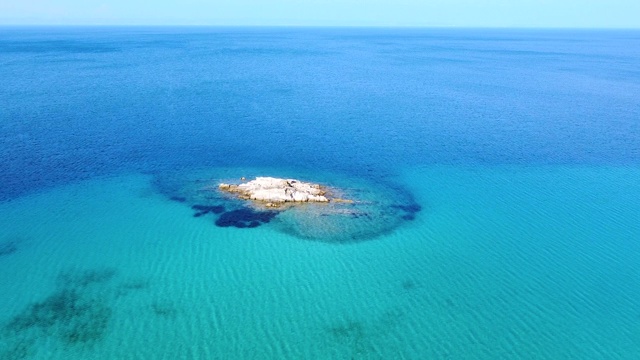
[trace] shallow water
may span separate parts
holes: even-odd
[[[640,357],[640,269],[640,195],[640,116],[637,32],[605,32],[283,29],[18,29],[0,29],[0,105],[2,161],[0,171],[0,327],[0,359],[214,358],[227,359],[404,359],[587,358],[632,359]],[[367,198],[369,216],[328,217],[317,211],[286,211],[254,227],[216,226],[221,216],[244,206],[218,195],[202,197],[200,182],[259,175],[290,176],[339,186],[355,197]],[[204,213],[193,205],[222,206]]]

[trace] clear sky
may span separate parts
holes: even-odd
[[[0,24],[119,25],[270,25],[333,26],[405,26],[458,27],[562,27],[595,28],[640,28],[640,0],[208,0],[0,0]]]

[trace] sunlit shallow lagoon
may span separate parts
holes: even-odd
[[[418,359],[431,358],[476,359],[516,358],[529,359],[640,358],[640,122],[639,32],[328,29],[5,29],[0,30],[0,128],[2,156],[0,183],[0,359]],[[287,176],[339,186],[355,197],[366,198],[368,216],[326,217],[320,212],[288,211],[251,226],[220,226],[219,218],[245,205],[223,197],[202,198],[200,183],[257,176]],[[197,205],[215,207],[205,213]]]

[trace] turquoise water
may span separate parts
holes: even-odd
[[[0,359],[498,359],[640,359],[640,172],[637,87],[638,33],[471,32],[375,30],[92,30],[2,29],[0,43],[2,64],[2,143],[0,231]],[[215,226],[219,217],[243,205],[202,190],[218,180],[260,175],[299,177],[337,186],[366,203],[343,208],[363,216],[330,217],[320,211],[285,212],[253,229]],[[224,213],[195,216],[193,205],[224,206]]]
[[[192,217],[189,209],[154,193],[148,176],[132,175],[83,181],[2,204],[2,237],[16,240],[19,251],[2,259],[2,300],[4,314],[34,315],[28,306],[67,288],[75,290],[90,309],[104,307],[109,310],[107,326],[101,328],[99,317],[76,314],[79,331],[98,331],[98,341],[65,342],[63,333],[70,330],[66,319],[48,328],[4,329],[3,345],[10,350],[27,343],[25,351],[35,358],[355,358],[626,358],[640,357],[640,305],[637,294],[640,278],[638,262],[640,228],[634,214],[640,214],[638,201],[640,169],[579,167],[499,168],[463,169],[446,165],[407,170],[400,178],[429,209],[413,222],[375,240],[342,245],[300,239],[264,226],[252,231],[214,227],[210,221]],[[113,272],[112,276],[84,286],[60,280],[60,272],[83,278],[89,272]]]

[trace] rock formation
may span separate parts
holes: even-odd
[[[319,184],[308,183],[293,179],[285,179],[269,177],[257,177],[256,179],[236,185],[232,184],[221,183],[218,188],[222,191],[236,194],[243,199],[252,200],[266,203],[265,205],[269,207],[276,207],[283,203],[306,202],[329,202],[330,200],[327,194],[327,189]]]

